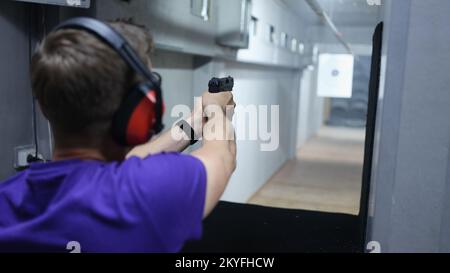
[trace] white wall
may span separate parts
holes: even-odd
[[[194,72],[193,68],[194,58],[192,55],[182,54],[158,50],[157,50],[152,58],[152,62],[155,67],[155,71],[161,74],[162,78],[162,87],[167,111],[164,117],[164,122],[167,127],[174,123],[177,119],[170,116],[170,111],[175,105],[182,104],[192,107],[193,103],[194,94],[193,90]]]
[[[279,148],[274,151],[266,152],[261,152],[261,141],[237,141],[238,149],[237,168],[224,195],[223,200],[238,202],[245,202],[262,187],[279,168],[289,159],[293,157],[295,153],[296,119],[300,74],[299,70],[294,70],[246,64],[216,60],[195,68],[194,90],[203,90],[206,82],[214,75],[223,76],[232,75],[235,79],[235,99],[238,105],[259,105],[280,105],[279,137]],[[235,119],[234,124],[240,123]]]
[[[324,99],[317,96],[317,68],[311,65],[311,69],[307,69],[303,70],[300,88],[298,116],[297,131],[297,137],[296,148],[299,149],[311,138],[315,136],[323,124],[324,106]]]

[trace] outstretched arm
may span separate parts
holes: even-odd
[[[146,144],[138,146],[134,148],[128,153],[127,158],[135,156],[142,158],[145,158],[151,155],[157,154],[163,152],[182,152],[190,146],[190,141],[189,137],[183,132],[179,126],[173,125],[170,130],[167,131],[156,138],[152,140]],[[202,135],[202,119],[203,121],[202,105],[197,103],[193,112],[190,117],[185,120],[194,130],[197,137]]]
[[[232,93],[227,91],[226,93],[212,94],[205,93],[203,97],[203,102],[205,109],[205,113],[208,119],[203,129],[203,146],[191,154],[199,159],[204,164],[207,174],[207,187],[204,212],[204,217],[208,216],[217,204],[225,190],[230,178],[236,167],[236,146],[234,129],[231,123],[232,116],[227,116],[227,111],[225,109],[233,111],[235,106]]]

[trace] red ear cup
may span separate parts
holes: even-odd
[[[158,100],[158,95],[157,94],[154,90],[150,90],[147,94],[147,98],[154,104],[156,105]],[[161,101],[161,116],[164,115],[164,114],[166,110],[166,106],[164,101],[162,101],[162,98],[159,98]],[[156,106],[155,106],[154,110],[157,111]],[[156,119],[156,116],[155,117]]]
[[[128,125],[126,131],[126,142],[129,146],[133,146],[142,144],[148,141],[151,136],[150,135],[151,129],[154,125],[156,121],[155,108],[155,104],[145,97],[143,97],[141,101],[137,104],[129,120]]]
[[[152,135],[160,132],[161,122],[159,112],[165,110],[160,108],[164,108],[164,104],[161,97],[160,92],[155,91],[151,83],[144,83],[138,85],[135,89],[128,94],[115,116],[112,127],[112,133],[117,142],[125,146],[135,146],[143,144],[149,141]]]

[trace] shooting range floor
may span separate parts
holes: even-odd
[[[249,200],[250,204],[281,208],[298,209],[314,211],[351,214],[356,216],[359,212],[363,159],[365,130],[335,127],[323,127],[316,136],[306,143],[297,153],[297,158],[286,163],[273,177],[268,183]]]

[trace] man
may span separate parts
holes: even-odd
[[[68,252],[68,250],[86,252],[178,252],[187,240],[200,239],[202,231],[202,219],[211,212],[222,194],[235,167],[236,149],[233,129],[224,109],[235,106],[231,92],[215,94],[205,93],[201,105],[197,105],[191,117],[186,120],[198,136],[203,135],[203,146],[189,155],[178,154],[189,146],[190,140],[185,138],[178,140],[172,136],[184,131],[177,125],[146,144],[135,147],[126,147],[117,143],[111,133],[112,121],[125,96],[140,79],[127,63],[108,45],[87,31],[72,29],[62,29],[50,33],[38,48],[33,58],[31,68],[32,88],[44,114],[49,120],[53,131],[55,148],[52,162],[34,164],[27,170],[0,184],[0,252]],[[149,55],[153,48],[152,38],[144,29],[124,22],[109,24],[127,40],[142,61],[151,67]]]

